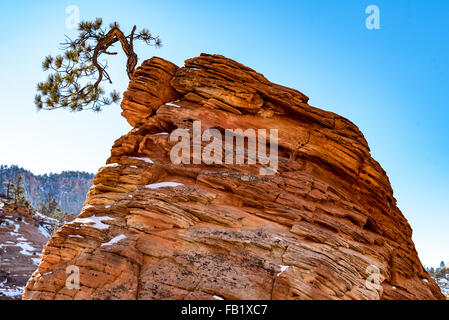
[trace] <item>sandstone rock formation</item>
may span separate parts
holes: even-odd
[[[136,71],[122,102],[123,115],[134,129],[114,143],[108,163],[98,171],[79,218],[63,226],[50,240],[44,250],[42,261],[28,283],[23,298],[32,299],[443,299],[442,293],[421,264],[411,238],[412,229],[398,208],[386,173],[372,157],[363,135],[353,123],[338,115],[310,106],[305,95],[295,90],[272,83],[259,73],[223,56],[203,54],[186,62],[183,68],[157,57],[144,62]],[[275,175],[259,175],[261,164],[175,164],[170,161],[170,151],[177,141],[171,141],[169,133],[178,128],[191,129],[196,120],[201,120],[202,131],[213,127],[222,132],[233,129],[278,129],[279,167]],[[66,268],[73,265],[80,268],[80,290],[66,287]],[[368,284],[379,280],[379,287]]]
[[[44,246],[50,237],[57,221],[41,215],[31,212],[28,208],[7,203],[6,199],[0,198],[0,300],[8,299],[20,299],[24,288],[28,280],[36,268],[40,261],[40,256]]]

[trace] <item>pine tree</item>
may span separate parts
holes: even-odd
[[[25,189],[22,185],[23,178],[21,176],[17,176],[14,183],[10,183],[9,186],[11,187],[14,203],[16,205],[20,205],[28,208],[32,210],[33,210],[33,208],[30,201],[27,200],[25,193]]]
[[[144,29],[136,33],[136,26],[134,26],[130,34],[125,36],[117,22],[104,28],[102,18],[98,18],[94,21],[85,21],[80,23],[78,27],[79,34],[77,38],[73,40],[67,37],[66,41],[61,44],[65,54],[54,57],[48,55],[42,63],[44,71],[53,71],[46,81],[38,83],[37,87],[38,93],[35,97],[35,103],[38,109],[50,110],[62,108],[74,111],[88,110],[101,111],[102,107],[120,101],[120,96],[117,91],[112,91],[108,97],[100,84],[105,81],[113,83],[107,71],[107,62],[103,63],[99,62],[99,56],[114,55],[118,54],[107,50],[119,41],[122,48],[128,59],[126,67],[128,77],[131,79],[138,61],[137,55],[134,51],[134,40],[139,40],[149,45],[161,47],[161,40],[151,35],[148,29]]]
[[[6,181],[8,182],[3,182],[4,188],[5,191],[6,189],[6,198],[9,199],[10,199],[11,194],[14,187],[14,184],[12,182]]]
[[[60,221],[67,216],[67,212],[62,211],[59,207],[57,202],[56,199],[49,195],[49,199],[45,205],[43,202],[39,202],[39,207],[38,211],[42,214],[54,219]]]

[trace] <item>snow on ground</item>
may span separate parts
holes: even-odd
[[[20,253],[23,255],[31,256],[36,250],[31,244],[30,242],[18,242],[17,245],[18,246],[22,249]]]
[[[440,288],[443,294],[445,295],[449,294],[449,280],[444,278],[440,278],[436,280],[436,281]]]
[[[10,218],[12,218],[11,216],[7,216],[3,221],[7,222],[7,225],[12,225],[14,226],[14,230],[13,233],[17,235],[19,231],[20,227],[21,226]],[[8,219],[9,218],[11,219]]]
[[[53,225],[58,223],[58,221],[57,220],[44,215],[38,212],[35,212],[34,215],[34,217],[38,218],[45,221],[45,222],[49,224],[53,224]]]
[[[101,245],[102,246],[110,246],[126,238],[126,236],[122,234],[120,235],[115,237],[108,242]]]
[[[212,297],[216,300],[224,300],[224,298],[220,296],[215,295]]]
[[[35,255],[38,250],[34,247],[32,245],[33,243],[23,236],[22,237],[19,233],[20,229],[20,224],[17,223],[11,219],[13,217],[9,216],[3,221],[6,221],[8,226],[14,226],[14,232],[9,232],[10,236],[14,237],[16,241],[6,241],[5,243],[1,244],[0,243],[0,248],[11,247],[20,247],[21,251],[20,250],[20,255],[31,256]]]
[[[21,248],[20,254],[28,256],[31,256],[37,249],[33,247],[31,242],[30,242],[26,239],[22,237],[18,238],[17,239],[17,243],[11,243],[13,242],[9,241],[8,240],[6,244],[0,244],[0,248],[11,247],[17,246]]]
[[[0,300],[5,299],[20,299],[27,280],[40,262],[40,255],[42,248],[46,241],[51,235],[51,230],[53,225],[57,224],[57,220],[52,219],[37,212],[32,212],[31,216],[27,215],[22,215],[16,211],[5,216],[2,216],[0,228],[0,235],[1,239],[0,248],[0,268],[2,271],[2,277],[0,277]],[[2,278],[5,273],[5,279]]]
[[[40,225],[38,227],[39,232],[46,238],[48,239],[52,236],[51,235],[47,229]]]
[[[24,287],[9,288],[5,288],[0,286],[0,296],[6,296],[12,298],[17,298],[22,296],[22,293],[24,289]]]
[[[90,216],[92,217],[84,218],[78,218],[69,223],[69,224],[78,223],[85,225],[87,225],[94,228],[102,230],[108,229],[111,226],[102,222],[104,221],[109,221],[114,220],[116,219],[106,216],[99,217],[95,216]]]
[[[158,183],[152,184],[145,186],[145,188],[152,189],[156,189],[166,187],[172,187],[183,186],[183,184],[174,182],[162,182]]]

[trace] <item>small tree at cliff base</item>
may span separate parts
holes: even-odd
[[[12,182],[6,181],[8,182],[3,182],[4,188],[5,193],[6,191],[5,197],[6,195],[6,199],[10,199],[11,193],[14,187],[14,184]]]
[[[52,234],[54,234],[62,223],[64,219],[68,214],[67,212],[62,211],[59,207],[58,203],[55,198],[54,199],[51,193],[46,196],[48,197],[47,198],[46,203],[41,202],[39,203],[38,212],[51,218],[55,219],[56,221],[53,226]]]
[[[46,202],[47,203],[40,202],[39,204],[38,211],[42,214],[54,219],[58,220],[59,222],[63,220],[67,215],[68,213],[61,210],[59,207],[58,203],[55,198],[54,199],[50,193]]]
[[[31,210],[33,210],[32,204],[31,203],[26,197],[25,193],[25,189],[22,184],[23,179],[21,176],[17,176],[13,184],[9,182],[8,181],[7,185],[8,191],[8,195],[10,192],[15,204],[15,205],[19,205],[27,208]]]
[[[66,41],[60,45],[64,53],[55,57],[47,56],[42,64],[44,71],[51,71],[46,81],[38,83],[37,87],[38,93],[35,97],[35,104],[38,110],[50,110],[64,108],[73,111],[91,110],[101,111],[102,107],[120,101],[120,95],[114,90],[107,94],[101,84],[104,82],[113,83],[107,71],[108,66],[107,61],[102,62],[98,61],[101,56],[114,55],[118,53],[109,51],[118,41],[127,57],[126,71],[129,78],[133,76],[138,59],[137,55],[134,51],[134,40],[142,41],[146,44],[161,47],[160,37],[153,37],[147,28],[137,32],[135,25],[129,35],[125,35],[116,22],[104,28],[102,19],[98,18],[94,21],[81,22],[78,28],[79,34],[77,38],[73,40],[67,37]]]

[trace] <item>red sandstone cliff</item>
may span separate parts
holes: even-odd
[[[384,299],[443,299],[440,290],[421,265],[411,237],[413,232],[397,206],[387,175],[370,154],[368,145],[359,129],[346,118],[310,106],[305,95],[295,90],[271,83],[262,74],[220,55],[204,55],[188,60],[182,68],[160,58],[147,59],[136,71],[122,102],[123,115],[135,129],[114,143],[107,166],[100,169],[87,196],[86,204],[78,219],[63,226],[50,240],[44,250],[42,262],[27,284],[23,299]],[[201,120],[202,129],[278,129],[279,145],[279,167],[275,175],[260,176],[260,164],[172,164],[169,152],[175,144],[168,133],[178,128],[191,129],[195,120]],[[66,288],[66,268],[72,265],[80,267],[80,290]],[[382,284],[378,289],[366,285],[373,272]]]

